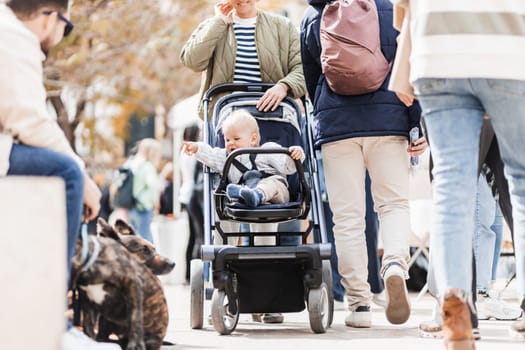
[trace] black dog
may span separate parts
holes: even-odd
[[[107,341],[112,333],[117,336],[122,347],[128,350],[160,350],[168,325],[168,309],[161,283],[153,271],[160,274],[169,272],[174,268],[174,263],[156,254],[153,245],[137,236],[131,227],[120,219],[113,228],[99,218],[98,225],[99,237],[90,236],[84,250],[80,241],[73,261],[72,280],[78,290],[83,319],[84,332],[89,336],[101,341]],[[90,257],[83,257],[83,250],[89,252]],[[94,333],[98,318],[98,333]]]

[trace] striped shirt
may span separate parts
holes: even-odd
[[[525,0],[410,0],[411,18],[412,50],[410,61],[411,65],[411,82],[421,78],[483,78],[525,80]]]
[[[261,83],[261,78],[259,61],[256,50],[255,39],[256,17],[245,19],[234,17],[233,27],[237,42],[236,59],[234,73],[234,83]]]

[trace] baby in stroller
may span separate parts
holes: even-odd
[[[299,146],[289,146],[290,157],[285,153],[267,154],[242,154],[235,159],[228,175],[229,184],[226,189],[226,195],[233,200],[239,200],[252,209],[264,203],[284,203],[289,201],[289,192],[286,176],[296,172],[294,160],[304,161],[305,157],[303,149]],[[282,146],[274,142],[267,142],[261,145],[259,129],[256,119],[246,110],[241,109],[233,111],[225,120],[222,126],[222,131],[224,136],[225,148],[212,147],[203,142],[183,142],[183,148],[185,153],[190,155],[194,154],[198,160],[216,171],[222,172],[228,155],[236,149],[252,147],[271,148],[278,148]]]

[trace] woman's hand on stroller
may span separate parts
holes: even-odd
[[[293,146],[289,147],[289,150],[291,158],[295,160],[300,160],[304,158],[304,153],[303,149],[299,146]]]
[[[266,112],[270,110],[274,112],[282,101],[287,95],[289,88],[285,83],[280,82],[274,85],[273,87],[269,88],[259,100],[256,106],[258,110]]]
[[[188,155],[192,155],[196,153],[198,151],[199,147],[197,142],[183,141],[183,151]]]

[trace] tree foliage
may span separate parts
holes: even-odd
[[[71,19],[75,24],[75,29],[51,54],[45,64],[45,72],[50,101],[57,113],[58,120],[73,146],[75,145],[75,135],[80,137],[83,145],[88,145],[89,156],[104,151],[112,152],[118,149],[115,138],[125,138],[128,117],[132,114],[150,115],[159,109],[167,111],[177,101],[197,92],[200,82],[200,75],[182,66],[178,57],[182,46],[199,22],[213,14],[214,1],[210,0],[74,0],[71,12]],[[276,0],[261,0],[260,5],[275,9],[282,5]]]

